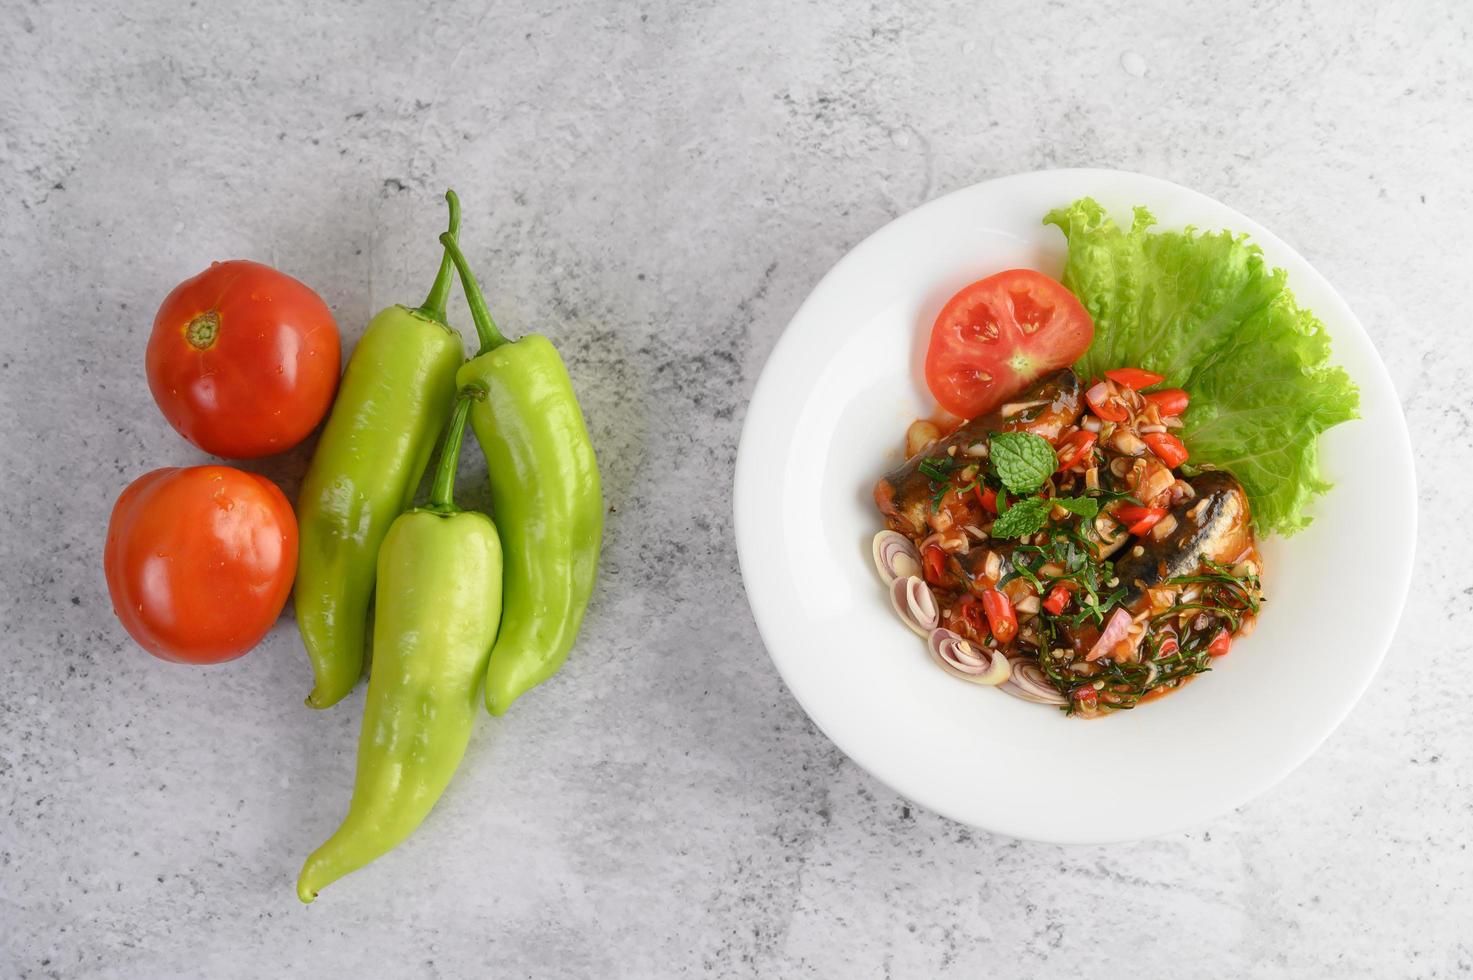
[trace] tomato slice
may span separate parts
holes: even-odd
[[[1179,466],[1189,458],[1188,452],[1181,440],[1167,432],[1156,432],[1143,435],[1142,439],[1151,450],[1167,467],[1174,468]]]
[[[1207,653],[1212,657],[1219,657],[1224,656],[1229,652],[1232,640],[1231,634],[1224,628],[1219,630],[1207,647]]]
[[[1184,389],[1174,388],[1148,393],[1143,396],[1147,402],[1155,404],[1161,416],[1179,416],[1185,411],[1189,403],[1188,393]]]
[[[1164,381],[1164,376],[1137,368],[1120,368],[1105,371],[1106,377],[1120,385],[1138,391]]]
[[[993,275],[964,287],[945,304],[933,326],[925,364],[927,385],[939,404],[948,411],[968,419],[990,412],[1046,373],[1072,365],[1090,345],[1095,331],[1089,313],[1075,296],[1058,281],[1032,270],[1015,269]]]

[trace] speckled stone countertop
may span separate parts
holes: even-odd
[[[397,977],[1463,977],[1473,970],[1472,538],[1467,482],[1473,471],[1473,170],[1473,8],[1461,3],[1023,3],[465,3],[167,4],[16,0],[0,12],[0,404],[0,977],[392,976]],[[731,537],[730,490],[737,438],[757,372],[796,306],[837,257],[886,221],[936,195],[992,176],[1071,164],[1141,170],[1200,189],[1276,229],[1341,289],[1386,358],[1415,438],[1421,508],[1416,584],[1387,664],[1358,709],[1312,760],[1264,797],[1191,833],[1098,849],[1033,845],[973,831],[910,806],[849,762],[810,724],[772,671],[745,605]],[[350,343],[376,308],[424,295],[449,184],[466,202],[465,238],[502,324],[547,332],[566,353],[603,462],[610,513],[602,583],[567,670],[502,721],[483,719],[457,780],[423,829],[401,849],[302,908],[291,887],[302,857],[336,825],[350,786],[362,691],[330,713],[302,707],[310,675],[289,613],[257,652],[217,670],[166,666],[134,648],[110,614],[98,557],[110,505],[125,483],[152,467],[203,460],[165,425],[143,384],[143,345],[161,296],[214,258],[255,257],[295,274],[324,294]],[[294,493],[309,449],[258,466]],[[461,491],[475,501],[479,451],[468,451]]]

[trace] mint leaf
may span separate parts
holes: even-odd
[[[1030,494],[1039,490],[1056,469],[1057,460],[1051,444],[1040,436],[1025,432],[1004,432],[991,435],[989,443],[989,455],[994,471],[1006,489],[1018,495]]]
[[[1017,501],[993,523],[991,533],[992,537],[1007,538],[1022,537],[1036,532],[1046,525],[1049,502],[1039,497],[1032,497]]]
[[[1051,503],[1064,509],[1075,515],[1088,519],[1095,517],[1099,510],[1099,502],[1093,497],[1060,497],[1052,499]]]

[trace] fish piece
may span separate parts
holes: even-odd
[[[1077,422],[1083,411],[1083,388],[1077,376],[1068,368],[1046,376],[997,410],[964,423],[950,435],[914,456],[879,480],[874,490],[874,499],[889,528],[917,539],[947,527],[937,527],[931,505],[934,494],[930,479],[917,469],[924,458],[942,456],[965,461],[969,447],[986,443],[989,435],[1003,431],[1028,431],[1053,442],[1064,428]],[[1002,414],[1009,408],[1015,409],[1010,414]]]
[[[1115,565],[1115,574],[1128,590],[1124,603],[1129,608],[1136,609],[1146,590],[1170,579],[1200,573],[1206,561],[1226,563],[1234,561],[1252,545],[1251,518],[1247,497],[1241,485],[1230,474],[1220,471],[1208,471],[1186,480],[1196,493],[1194,497],[1177,503],[1168,512],[1177,522],[1176,528],[1159,541],[1149,535],[1142,538]],[[1136,556],[1134,547],[1142,548],[1142,553]]]

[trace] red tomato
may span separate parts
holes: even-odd
[[[1112,369],[1105,372],[1107,378],[1127,388],[1138,391],[1159,383],[1164,380],[1164,376],[1137,368],[1127,368]]]
[[[1098,437],[1096,433],[1086,430],[1079,430],[1068,437],[1057,449],[1058,465],[1058,470],[1066,470],[1089,458],[1097,442]]]
[[[1213,657],[1221,657],[1226,655],[1230,649],[1232,637],[1226,628],[1219,630],[1207,647],[1207,653]]]
[[[121,493],[112,512],[104,552],[104,568],[115,614],[139,645],[161,659],[190,663],[216,663],[238,657],[254,647],[277,619],[291,589],[297,560],[297,525],[290,505],[280,490],[266,478],[224,466],[157,469],[138,478]]]
[[[147,376],[154,399],[172,426],[192,443],[209,453],[229,458],[251,458],[284,451],[297,444],[313,430],[331,405],[339,377],[340,347],[338,328],[325,302],[305,284],[262,264],[238,260],[213,263],[206,271],[178,285],[163,302],[156,316],[146,355]]]
[[[1093,338],[1093,321],[1079,300],[1061,283],[1032,270],[1018,269],[997,274],[966,286],[948,301],[934,323],[924,368],[931,393],[945,410],[968,419],[990,412],[1044,374],[1073,364],[1088,348]]]
[[[1189,458],[1188,452],[1181,440],[1167,432],[1155,432],[1144,434],[1141,438],[1151,450],[1167,467],[1174,468],[1179,466]]]
[[[1177,388],[1148,393],[1143,396],[1147,402],[1157,405],[1159,412],[1162,416],[1179,416],[1185,411],[1189,403],[1188,393],[1182,389]]]

